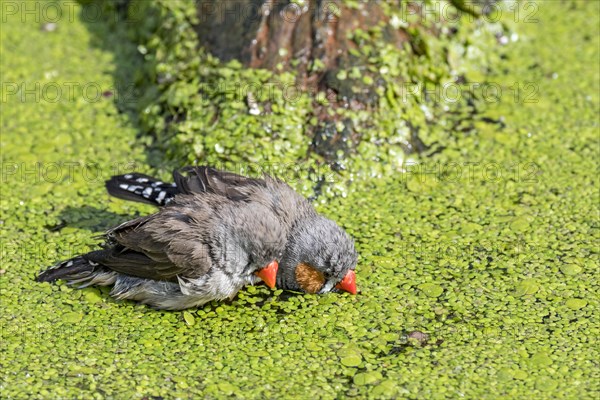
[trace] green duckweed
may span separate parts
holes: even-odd
[[[120,80],[141,88],[149,68],[177,77],[177,64],[152,65],[151,37],[140,38],[86,17],[94,6],[44,1],[42,5],[61,4],[73,10],[50,28],[20,12],[14,13],[3,2],[0,69],[3,73],[1,120],[2,166],[0,308],[0,390],[7,399],[44,399],[347,398],[513,398],[592,399],[600,392],[598,306],[597,143],[600,84],[598,74],[598,1],[537,2],[535,7],[504,14],[508,43],[492,56],[486,56],[498,43],[469,50],[458,43],[438,53],[435,39],[421,46],[436,55],[444,54],[471,81],[494,82],[501,90],[499,100],[479,103],[479,114],[495,124],[477,120],[447,125],[458,114],[469,114],[463,103],[447,109],[448,118],[427,120],[419,104],[401,105],[393,87],[379,99],[389,103],[373,118],[377,129],[366,131],[355,157],[348,158],[346,173],[330,175],[335,190],[326,190],[316,203],[319,211],[339,222],[355,239],[360,258],[357,272],[358,296],[292,294],[260,286],[247,288],[232,300],[180,312],[163,312],[108,297],[108,288],[75,289],[65,285],[34,282],[36,273],[50,264],[94,248],[99,242],[95,235],[134,216],[152,213],[153,207],[111,199],[104,191],[103,181],[111,175],[132,170],[167,176],[174,161],[231,164],[303,160],[309,145],[299,129],[309,122],[309,105],[300,99],[295,110],[276,100],[272,120],[260,120],[222,99],[215,100],[226,112],[219,123],[212,125],[215,109],[195,103],[186,81],[176,81],[168,92],[131,92]],[[378,136],[392,142],[407,128],[398,119],[420,122],[425,143],[440,142],[440,151],[405,165],[405,154],[385,145],[386,152],[379,153]],[[390,74],[434,77],[445,74],[433,63],[403,65],[387,54],[382,65]],[[267,80],[267,73],[213,63],[194,66],[192,75],[218,71],[223,81],[237,75]],[[191,106],[197,118],[161,129],[163,105]],[[291,184],[305,194],[313,191],[306,170],[319,165],[313,156]],[[181,57],[199,51],[182,43],[154,43],[158,48],[173,47]],[[144,15],[139,24],[158,25],[165,15]],[[183,2],[172,2],[172,12],[189,17]],[[157,151],[150,130],[170,150]],[[55,102],[50,94],[58,85],[64,92]],[[265,126],[282,135],[264,138]],[[364,51],[386,53],[383,49],[365,47]]]

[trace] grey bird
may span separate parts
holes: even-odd
[[[147,175],[136,173],[114,176],[106,182],[106,188],[111,195],[122,199],[136,201],[159,206],[169,205],[183,196],[191,195],[206,196],[216,195],[224,201],[230,201],[239,204],[257,203],[266,208],[276,217],[286,237],[286,246],[280,262],[277,277],[277,288],[314,293],[325,293],[339,290],[357,294],[355,271],[357,256],[353,241],[346,232],[333,221],[318,214],[309,202],[284,182],[267,175],[260,179],[250,178],[205,166],[189,166],[173,172],[174,183],[168,183]]]
[[[110,295],[116,298],[137,301],[159,309],[178,310],[201,305],[210,301],[233,298],[242,287],[256,283],[263,279],[271,288],[275,285],[278,263],[286,243],[284,229],[272,213],[263,205],[258,202],[236,202],[215,194],[203,193],[177,196],[155,214],[126,222],[108,231],[105,236],[106,241],[103,248],[60,263],[41,273],[36,280],[50,282],[60,279],[83,287],[91,285],[114,285]]]

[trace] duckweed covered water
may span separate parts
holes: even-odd
[[[537,23],[517,24],[518,39],[492,77],[502,88],[501,100],[486,107],[485,115],[504,124],[479,124],[476,131],[406,172],[353,182],[346,198],[338,197],[319,205],[321,211],[339,222],[357,239],[359,295],[291,295],[261,287],[250,287],[229,303],[217,303],[184,312],[159,312],[128,302],[114,302],[104,289],[75,290],[62,285],[38,284],[32,279],[43,266],[87,250],[98,242],[92,235],[137,213],[150,213],[152,208],[109,199],[103,188],[103,178],[133,168],[143,171],[148,161],[128,115],[118,113],[114,103],[115,52],[99,49],[94,31],[75,11],[75,19],[61,19],[54,29],[42,29],[33,17],[22,22],[20,13],[2,22],[2,138],[2,264],[0,274],[2,329],[0,387],[3,399],[45,398],[222,398],[230,396],[248,398],[596,398],[600,392],[598,361],[598,152],[599,107],[598,2],[538,2]],[[71,98],[63,94],[57,101],[13,94],[12,82],[64,87],[78,83]],[[515,101],[514,89],[533,82],[536,102]],[[87,82],[99,85],[100,97],[82,93]]]

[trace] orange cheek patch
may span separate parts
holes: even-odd
[[[325,282],[325,278],[323,274],[309,265],[304,263],[301,263],[296,266],[295,272],[296,280],[302,289],[308,293],[317,293],[321,288]]]

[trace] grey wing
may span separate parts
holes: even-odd
[[[177,281],[177,276],[194,278],[204,275],[212,268],[209,241],[202,238],[202,229],[198,229],[197,225],[190,224],[189,210],[180,211],[169,207],[156,214],[126,222],[107,232],[107,245],[105,249],[89,253],[84,257],[89,260],[100,264],[120,273],[138,277],[159,280]]]
[[[178,189],[183,194],[210,193],[225,197],[234,202],[247,202],[256,201],[267,207],[280,218],[281,222],[289,229],[298,219],[315,213],[314,209],[307,200],[296,192],[285,182],[267,175],[262,179],[250,178],[205,166],[188,166],[174,172],[173,175]]]
[[[291,224],[300,216],[313,213],[312,207],[309,202],[297,193],[285,182],[267,175],[262,179],[251,178],[205,166],[187,166],[173,172],[175,186],[169,184],[165,187],[163,199],[159,202],[141,197],[128,191],[124,194],[116,191],[122,191],[117,184],[120,180],[142,178],[148,181],[158,181],[154,178],[139,174],[130,174],[131,178],[120,176],[113,177],[111,181],[107,182],[107,187],[110,193],[118,197],[136,201],[146,202],[164,207],[165,203],[161,201],[179,195],[205,195],[210,194],[223,197],[230,201],[247,203],[257,201],[270,208],[275,214],[279,215]]]
[[[173,172],[174,179],[180,193],[188,194],[211,193],[225,197],[233,201],[248,201],[253,192],[259,189],[267,187],[267,182],[263,179],[250,178],[205,166],[188,166]]]

